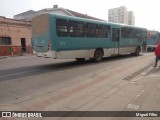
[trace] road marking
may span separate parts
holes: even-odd
[[[130,104],[128,104],[127,108],[134,109],[136,110],[139,109],[140,105]],[[133,99],[132,103],[138,99],[144,92],[144,90],[143,90]]]
[[[39,70],[40,69],[36,69],[32,70],[20,72],[9,74],[0,76],[0,78],[11,76],[12,76],[25,73],[31,72]]]
[[[137,110],[139,107],[139,105],[129,104],[128,104],[127,108],[129,108]]]

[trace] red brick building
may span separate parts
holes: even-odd
[[[31,51],[31,33],[31,22],[27,21],[16,20],[14,19],[10,19],[3,17],[0,16],[0,56],[17,55],[21,55],[23,53],[30,53]]]

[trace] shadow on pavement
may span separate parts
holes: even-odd
[[[156,67],[154,67],[150,72],[149,70],[148,75],[151,74],[156,74],[160,72],[160,66]]]
[[[16,78],[20,78],[23,77],[36,75],[45,73],[52,72],[62,71],[67,69],[71,69],[79,67],[89,66],[97,64],[101,64],[124,59],[129,59],[133,57],[134,57],[136,56],[132,56],[128,54],[126,55],[122,55],[113,57],[109,57],[105,58],[100,62],[99,63],[95,63],[92,61],[88,59],[84,62],[81,62],[81,63],[74,60],[72,61],[59,63],[47,64],[44,63],[44,65],[30,66],[23,67],[19,68],[10,69],[6,70],[0,70],[0,81],[7,80],[11,80]]]

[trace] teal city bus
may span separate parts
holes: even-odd
[[[157,47],[156,43],[159,42],[160,44],[160,32],[156,31],[148,31],[148,34],[146,42],[146,51],[155,51],[156,45]]]
[[[139,55],[142,46],[145,41],[146,43],[147,29],[143,28],[126,25],[111,23],[104,21],[99,21],[95,20],[76,17],[67,16],[51,14],[52,13],[48,13],[35,17],[32,21],[32,44],[34,53],[38,56],[48,57],[56,59],[69,59],[74,58],[78,61],[83,61],[87,58],[91,59],[97,62],[102,60],[104,56],[105,57],[113,56],[117,55],[131,53],[129,54]]]

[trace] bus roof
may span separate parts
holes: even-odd
[[[140,27],[129,25],[117,23],[114,23],[101,20],[97,20],[85,18],[83,18],[72,16],[63,15],[50,13],[46,13],[42,14],[38,16],[37,17],[41,16],[45,14],[48,14],[52,16],[52,17],[56,17],[64,19],[77,20],[84,21],[85,22],[89,22],[103,24],[112,25],[115,26],[113,25],[121,27],[126,27],[139,29],[148,30],[146,28]],[[35,16],[33,19],[36,18]]]

